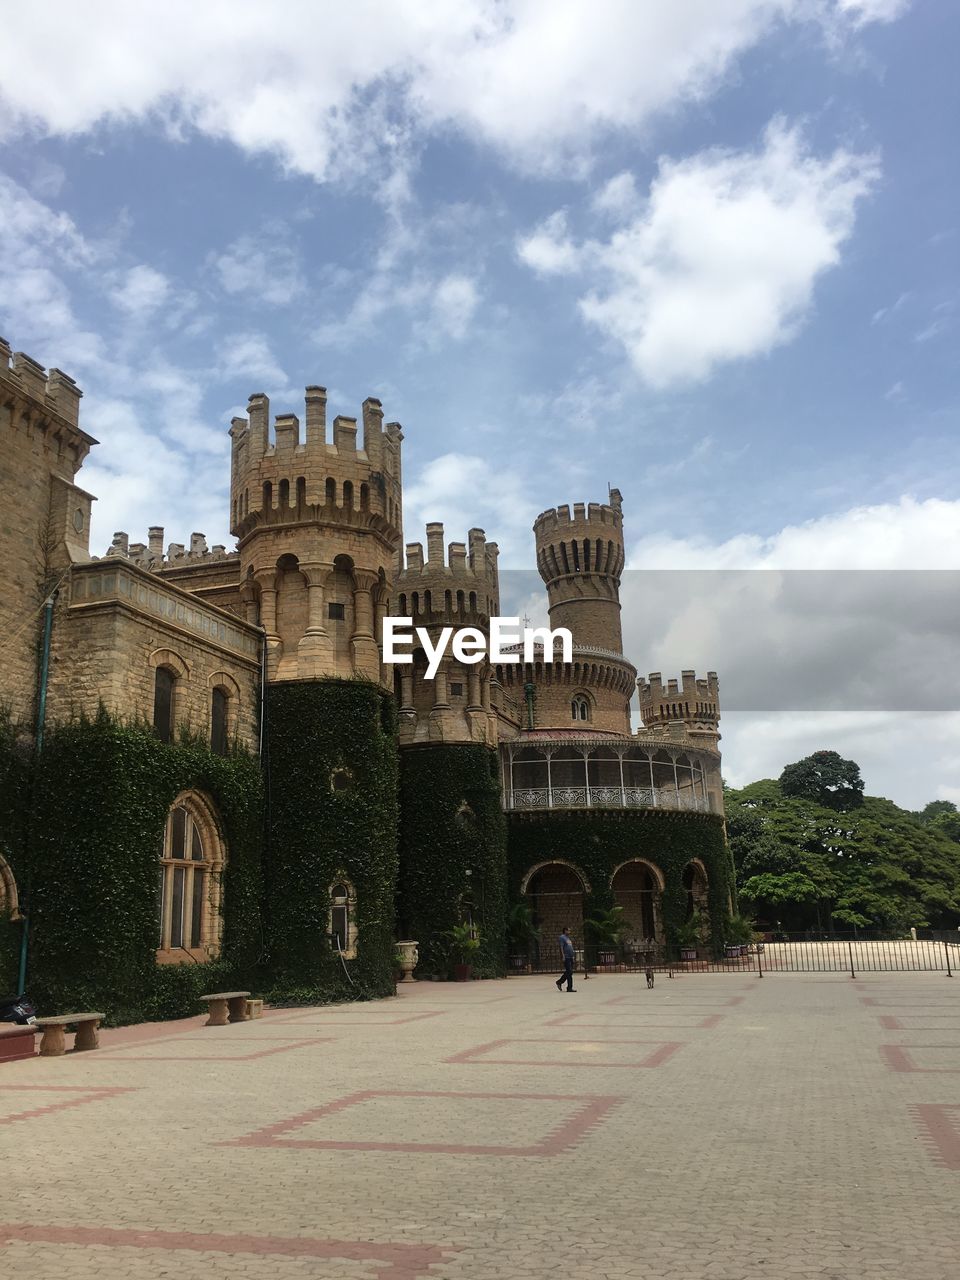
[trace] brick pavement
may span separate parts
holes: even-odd
[[[960,1270],[960,981],[932,974],[838,975],[687,975],[646,990],[642,975],[603,975],[583,982],[576,996],[557,993],[549,977],[478,983],[404,985],[399,1000],[324,1009],[279,1011],[236,1027],[202,1028],[199,1020],[106,1032],[97,1053],[0,1064],[0,1145],[5,1167],[0,1207],[0,1273],[50,1280],[229,1277],[241,1280],[477,1280],[546,1278],[720,1280],[870,1280],[884,1276],[955,1280]]]

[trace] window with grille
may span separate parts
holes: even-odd
[[[169,813],[164,832],[160,860],[160,930],[159,947],[161,952],[214,954],[219,941],[218,910],[219,876],[214,875],[212,851],[205,847],[204,834],[194,812],[185,804],[178,804]]]

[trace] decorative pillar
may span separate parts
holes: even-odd
[[[277,602],[276,569],[269,569],[254,573],[254,579],[259,589],[259,604],[260,622],[265,630],[267,679],[275,679],[282,654],[282,643],[277,631]]]
[[[401,705],[399,709],[399,714],[412,716],[416,714],[414,699],[414,679],[412,666],[402,666],[400,678],[401,692]]]
[[[300,565],[300,570],[307,583],[308,603],[308,619],[306,631],[298,643],[298,656],[297,671],[299,677],[306,678],[337,674],[333,640],[326,628],[324,610],[324,581],[332,566],[313,563]]]
[[[469,669],[467,677],[468,691],[468,700],[467,711],[484,710],[481,698],[481,680],[479,670],[474,666]]]
[[[677,757],[673,754],[672,759],[675,787],[677,809],[679,810],[682,807],[680,797],[677,763]]]
[[[389,596],[382,583],[374,592],[374,633],[378,652],[381,684],[392,692],[393,688],[393,674],[392,667],[388,669],[383,666],[383,624],[389,609]]]
[[[351,638],[351,654],[354,673],[380,683],[380,655],[374,630],[374,609],[373,592],[379,585],[378,573],[366,570],[354,570],[352,575],[354,606],[354,628]]]

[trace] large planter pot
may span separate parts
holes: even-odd
[[[468,963],[455,963],[454,968],[454,979],[459,982],[465,982],[471,979],[472,973],[472,965]]]
[[[402,971],[402,982],[414,982],[413,972],[419,960],[418,948],[418,941],[405,940],[397,943],[397,949],[401,959]]]

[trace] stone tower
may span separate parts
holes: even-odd
[[[391,606],[397,616],[412,617],[414,626],[426,629],[435,644],[443,627],[476,628],[488,642],[490,617],[499,613],[498,544],[487,541],[483,529],[470,529],[467,543],[451,542],[445,550],[443,523],[427,524],[427,556],[425,560],[421,542],[406,545],[406,565],[397,578]],[[425,680],[425,660],[415,651],[413,664],[396,666],[396,685],[401,745],[414,742],[481,742],[497,746],[496,718],[491,709],[490,688],[491,669],[488,663],[460,664],[448,652],[434,680]]]
[[[551,627],[563,626],[571,631],[575,645],[622,654],[619,588],[624,561],[623,523],[620,491],[611,489],[609,504],[574,504],[572,517],[567,505],[541,512],[534,525],[538,570],[547,587]]]
[[[296,414],[277,415],[271,438],[269,401],[263,393],[250,396],[248,417],[232,420],[231,531],[238,539],[243,597],[250,621],[259,620],[266,632],[268,677],[269,681],[358,676],[381,682],[379,638],[402,538],[401,431],[398,423],[383,424],[381,401],[369,398],[363,402],[363,447],[358,446],[356,418],[337,416],[328,440],[325,388],[306,387],[304,437]]]

